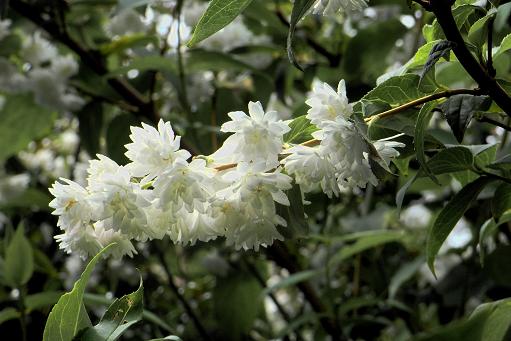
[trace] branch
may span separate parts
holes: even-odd
[[[452,90],[447,90],[436,93],[422,97],[394,108],[378,114],[368,117],[363,120],[366,122],[370,122],[375,119],[394,115],[395,114],[406,110],[426,103],[437,99],[449,97],[460,94],[481,95],[482,91],[479,89],[454,89]]]
[[[511,117],[511,98],[492,76],[482,67],[468,49],[458,28],[452,13],[451,5],[454,1],[439,0],[419,1],[415,0],[427,10],[432,11],[435,15],[447,39],[454,43],[453,51],[459,61],[464,68],[479,85],[480,88],[490,95],[495,102],[507,115]]]
[[[511,131],[511,127],[510,127],[505,124],[493,119],[486,117],[482,116],[484,117],[476,118],[478,122],[488,123],[502,128],[507,131]]]
[[[323,328],[331,337],[331,339],[335,341],[343,339],[341,330],[335,320],[328,316],[329,312],[327,308],[322,301],[312,286],[308,281],[303,281],[296,284],[298,288],[302,293],[312,308],[320,316],[320,322]],[[293,256],[289,252],[285,244],[276,240],[271,247],[267,247],[267,255],[279,266],[288,270],[290,274],[293,274],[302,271]]]

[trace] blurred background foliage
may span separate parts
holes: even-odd
[[[0,41],[0,237],[0,335],[21,340],[23,323],[29,340],[40,339],[49,311],[62,293],[69,290],[84,268],[84,260],[61,252],[53,238],[57,233],[56,218],[50,214],[48,187],[61,175],[83,183],[88,160],[100,152],[123,164],[130,125],[153,124],[160,118],[170,121],[183,140],[183,146],[196,155],[213,153],[226,137],[218,131],[230,111],[244,110],[249,100],[261,101],[264,107],[276,109],[284,120],[306,114],[305,96],[317,79],[334,85],[345,78],[351,103],[356,101],[391,75],[400,75],[421,46],[442,36],[432,14],[404,0],[373,0],[363,12],[332,16],[307,15],[298,25],[293,47],[303,72],[289,62],[285,48],[292,3],[286,0],[254,0],[235,22],[191,49],[185,46],[207,3],[199,0],[172,1],[138,0],[3,0],[3,16],[11,21],[9,32]],[[138,256],[100,262],[89,282],[85,302],[92,319],[99,318],[114,299],[137,289],[140,271],[144,284],[144,317],[122,337],[128,341],[176,335],[185,340],[204,338],[223,340],[319,340],[328,338],[320,320],[327,315],[338,321],[346,338],[354,340],[407,340],[413,338],[440,340],[470,340],[495,310],[481,304],[505,299],[511,295],[511,229],[507,222],[492,230],[479,242],[481,228],[492,212],[490,192],[465,214],[443,246],[436,261],[437,279],[425,265],[424,246],[428,228],[447,197],[467,182],[468,172],[438,176],[440,187],[428,178],[418,179],[408,190],[400,217],[395,206],[395,193],[420,168],[417,162],[406,155],[392,167],[399,176],[388,175],[380,185],[329,199],[320,192],[308,197],[310,204],[305,206],[311,231],[305,236],[278,244],[288,252],[283,256],[278,250],[236,251],[219,240],[185,247],[174,245],[168,240],[137,244]],[[464,142],[475,145],[500,144],[486,147],[484,154],[493,160],[510,152],[506,130],[485,123],[469,125]],[[455,57],[436,64],[436,82],[451,88],[475,86]],[[501,2],[493,25],[495,42],[500,42],[510,31],[511,5]],[[36,77],[35,70],[53,70],[61,63],[53,58],[70,55],[79,67],[65,77]],[[430,128],[431,135],[445,143],[456,141],[445,122],[436,116]],[[504,51],[493,63],[504,85],[511,82],[509,53]],[[458,23],[466,36],[481,14],[476,10],[459,12]],[[47,43],[55,49],[52,59],[32,61],[31,49],[48,49]],[[311,289],[319,309],[303,292]],[[284,268],[285,257],[291,257],[292,267]],[[425,61],[411,68],[419,74]],[[468,318],[478,305],[481,313]],[[476,1],[457,1],[458,5],[471,4]]]

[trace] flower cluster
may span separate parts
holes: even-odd
[[[23,43],[19,54],[23,63],[21,66],[4,57],[0,57],[0,90],[9,93],[16,93],[29,92],[33,93],[36,103],[49,108],[59,110],[77,110],[83,106],[84,100],[75,93],[74,89],[68,86],[68,80],[78,72],[78,65],[71,55],[60,55],[55,47],[38,32],[36,32],[29,36],[22,36]],[[12,34],[9,30],[10,20],[0,21],[0,41]]]
[[[377,185],[377,179],[372,170],[369,163],[370,154],[374,154],[387,168],[391,158],[398,156],[399,152],[395,148],[405,145],[396,141],[381,140],[373,142],[366,137],[360,123],[354,119],[352,106],[348,102],[344,80],[340,80],[337,92],[327,84],[318,82],[314,84],[312,96],[305,102],[310,106],[306,117],[320,129],[311,135],[320,142],[318,146],[312,146],[300,145],[292,147],[288,151],[291,155],[282,160],[287,173],[292,175],[305,192],[315,189],[318,184],[329,197],[338,196],[341,191],[357,186],[364,188],[368,184]]]
[[[265,112],[260,102],[249,102],[248,113],[239,111],[229,113],[230,121],[223,124],[221,130],[232,134],[227,138],[221,148],[211,155],[192,159],[189,152],[180,148],[180,137],[175,135],[170,124],[160,121],[157,128],[145,124],[131,128],[131,143],[126,145],[126,155],[130,161],[127,165],[120,165],[102,154],[90,162],[85,187],[66,179],[56,182],[50,190],[56,198],[49,204],[59,217],[58,224],[64,233],[56,237],[65,251],[77,253],[83,257],[94,254],[101,248],[114,241],[118,242],[111,252],[116,256],[136,254],[133,242],[169,237],[175,243],[190,244],[222,237],[237,249],[256,249],[269,245],[276,239],[284,239],[279,230],[286,228],[286,220],[278,214],[278,205],[289,206],[290,202],[286,194],[296,181],[307,193],[317,182],[328,196],[340,194],[340,190],[355,186],[363,187],[369,182],[376,185],[377,181],[369,165],[369,149],[379,152],[384,163],[400,154],[393,148],[403,146],[398,142],[378,141],[373,144],[366,139],[352,116],[352,107],[348,102],[343,80],[337,92],[325,83],[318,83],[306,103],[311,107],[307,116],[319,129],[313,135],[320,145],[312,147],[300,144],[284,151],[284,135],[291,130],[289,125],[280,119],[276,111]]]

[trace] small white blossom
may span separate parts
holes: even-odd
[[[132,162],[126,166],[135,177],[144,177],[143,182],[149,181],[160,175],[174,164],[177,160],[186,161],[191,155],[188,151],[180,149],[180,136],[175,136],[169,122],[164,123],[161,119],[158,124],[158,130],[149,125],[142,123],[142,128],[138,127],[132,127],[130,137],[133,142],[126,145],[127,150],[126,155]]]
[[[36,32],[23,43],[22,51],[22,55],[26,61],[27,61],[35,67],[46,62],[51,62],[57,55],[57,49],[47,40],[41,36],[40,32]]]
[[[142,16],[134,9],[126,9],[111,18],[110,19],[106,28],[107,33],[111,36],[121,36],[136,33],[145,32],[147,29]]]
[[[260,102],[248,102],[249,116],[240,111],[232,112],[227,115],[233,120],[222,124],[221,131],[235,133],[226,140],[221,148],[211,156],[216,162],[224,163],[235,162],[259,162],[263,161],[268,167],[274,167],[278,165],[278,156],[283,148],[283,135],[290,130],[289,126],[279,119],[277,112],[271,111],[265,113]]]
[[[51,213],[60,216],[57,225],[64,230],[70,230],[77,226],[81,226],[84,224],[88,224],[92,217],[93,209],[89,200],[89,194],[87,190],[75,182],[70,180],[61,178],[59,182],[55,182],[49,190],[51,194],[55,197],[50,203],[49,206],[55,210]]]
[[[373,142],[373,146],[378,154],[383,160],[387,166],[389,166],[391,159],[398,157],[401,154],[394,148],[400,148],[405,147],[405,144],[395,141],[391,141],[387,139],[384,139]]]
[[[423,228],[427,227],[432,217],[432,212],[425,206],[421,204],[417,204],[410,206],[403,211],[400,216],[400,220],[409,228]]]
[[[306,104],[310,106],[307,117],[312,123],[321,128],[330,121],[335,121],[337,117],[349,118],[353,112],[352,106],[349,103],[346,94],[345,81],[341,80],[336,91],[326,83],[315,81],[313,85],[313,89],[312,93],[306,101]]]
[[[330,15],[335,14],[340,11],[344,12],[359,11],[363,10],[367,5],[368,0],[317,0],[313,7],[313,13],[315,14]]]

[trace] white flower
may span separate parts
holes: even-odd
[[[401,154],[394,148],[400,148],[405,147],[405,144],[395,141],[391,141],[388,139],[382,139],[377,141],[373,142],[373,145],[378,154],[383,160],[387,166],[389,166],[391,159],[399,156]],[[393,138],[395,137],[390,137]]]
[[[94,227],[90,224],[84,224],[71,230],[67,230],[62,234],[55,236],[55,238],[59,244],[60,249],[63,249],[67,253],[71,253],[76,254],[83,259],[96,254],[102,249],[102,245],[97,238]]]
[[[130,137],[133,142],[126,145],[127,150],[126,155],[132,162],[126,166],[135,177],[144,177],[143,182],[149,181],[160,175],[174,164],[177,160],[186,161],[191,155],[188,151],[179,149],[181,136],[175,136],[173,131],[169,122],[164,123],[161,119],[158,124],[158,130],[149,125],[142,123],[142,128],[138,127],[131,127],[131,133]]]
[[[10,175],[0,174],[0,203],[3,204],[8,203],[11,199],[15,198],[23,193],[27,189],[30,182],[30,175],[26,173],[20,173],[22,174]]]
[[[195,159],[189,164],[183,160],[176,161],[173,166],[154,181],[154,195],[159,201],[159,208],[169,212],[168,214],[174,215],[183,208],[189,212],[197,210],[203,212],[204,210],[204,205],[208,200],[211,195],[211,178],[213,170],[206,168],[205,161],[200,159]]]
[[[317,0],[313,7],[313,13],[316,14],[328,15],[335,14],[340,11],[346,12],[355,11],[360,11],[364,9],[367,5],[368,0]]]
[[[283,135],[290,130],[289,126],[278,118],[277,112],[271,111],[265,113],[260,102],[249,102],[249,116],[240,111],[232,112],[227,115],[233,120],[222,124],[221,131],[226,132],[233,132],[234,134],[227,138],[222,147],[211,156],[216,162],[224,163],[235,162],[263,162],[270,167],[274,167],[278,165],[278,156],[283,148]]]
[[[59,182],[55,182],[49,190],[51,194],[55,197],[48,205],[55,210],[51,213],[60,217],[57,224],[61,229],[66,230],[72,229],[77,226],[81,226],[84,224],[88,224],[92,217],[93,209],[89,200],[89,194],[87,190],[75,182],[70,180],[61,178]]]
[[[78,64],[75,60],[70,54],[66,56],[58,56],[52,61],[51,66],[51,71],[53,72],[57,79],[60,79],[62,81],[66,81],[78,72]]]
[[[2,40],[10,34],[10,27],[11,23],[12,23],[10,19],[3,19],[5,20],[0,20],[0,40]]]
[[[136,33],[145,32],[147,28],[144,23],[143,18],[136,10],[132,9],[126,9],[109,19],[106,29],[107,33],[108,33],[112,36],[121,36]]]
[[[337,92],[331,86],[326,83],[315,81],[313,84],[313,91],[309,98],[306,100],[306,104],[310,106],[310,108],[306,117],[314,124],[320,128],[329,121],[335,121],[337,117],[349,118],[353,112],[352,106],[349,103],[346,94],[345,81],[341,80],[338,85]]]
[[[343,118],[339,117],[334,121],[329,121],[325,123],[322,130],[314,132],[313,135],[316,139],[321,140],[321,146],[324,147],[324,152],[331,160],[337,172],[336,176],[340,187],[351,187],[358,186],[364,188],[368,182],[377,186],[377,180],[372,172],[367,159],[368,153],[368,143],[359,131],[354,123]]]
[[[23,91],[27,88],[27,80],[25,76],[18,72],[17,67],[4,57],[0,57],[0,90],[7,93],[15,93]]]
[[[422,228],[427,227],[431,219],[432,215],[431,211],[428,208],[421,204],[417,204],[410,206],[404,210],[401,214],[400,219],[407,227],[412,228]]]
[[[124,234],[119,231],[115,231],[110,229],[105,229],[102,222],[97,222],[94,226],[96,239],[100,244],[102,249],[103,248],[113,243],[116,243],[108,251],[104,256],[105,258],[111,255],[115,258],[119,259],[126,255],[130,257],[137,253],[133,245],[129,239]]]
[[[324,152],[325,148],[320,146],[316,147],[310,147],[298,145],[288,150],[291,154],[280,162],[284,165],[287,173],[293,175],[296,183],[300,185],[304,192],[309,192],[320,186],[323,191],[329,198],[339,195],[340,189],[336,177],[336,169],[328,157]]]
[[[126,167],[117,165],[114,161],[104,156],[100,160],[95,162],[91,162],[89,181],[88,188],[91,194],[91,200],[100,208],[96,213],[97,220],[104,220],[103,225],[105,229],[112,229],[116,231],[120,231],[130,238],[141,238],[144,233],[144,227],[147,223],[145,212],[142,208],[150,206],[149,197],[150,191],[140,189],[139,185],[131,182],[131,176]]]
[[[216,215],[217,223],[229,222],[225,234],[227,243],[235,245],[237,249],[242,248],[246,249],[253,248],[257,251],[260,245],[270,245],[274,240],[283,238],[276,228],[277,224],[286,227],[286,221],[277,214],[275,202],[287,206],[291,205],[284,191],[291,188],[292,178],[281,173],[279,169],[272,173],[266,173],[265,164],[261,163],[250,165],[242,163],[235,169],[224,174],[222,178],[233,182],[230,186],[217,194],[219,201],[213,204],[216,208]]]
[[[237,47],[258,44],[261,40],[261,38],[255,36],[243,23],[242,18],[238,17],[236,19],[216,33],[201,42],[199,45],[200,46],[206,49],[217,50],[227,52]]]
[[[23,43],[22,54],[24,59],[34,66],[38,66],[43,63],[47,62],[51,62],[57,55],[57,49],[47,40],[41,36],[40,32],[36,32],[27,40]]]

